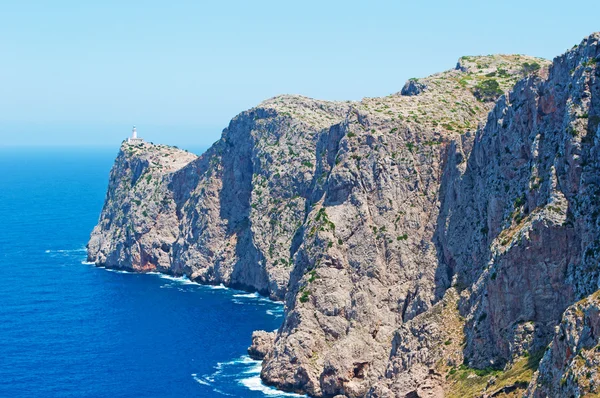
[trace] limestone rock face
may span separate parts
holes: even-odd
[[[176,211],[177,206],[173,192],[170,186],[174,174],[196,159],[196,155],[171,147],[146,143],[132,145],[124,141],[111,172],[109,186],[99,222],[92,232],[88,245],[88,260],[105,267],[143,272],[150,271],[169,272],[172,259],[172,247],[178,238],[180,226]]]
[[[600,291],[569,307],[564,313],[561,321],[557,327],[553,339],[540,364],[538,372],[534,376],[527,394],[534,397],[581,396],[598,394],[600,386]]]
[[[519,356],[543,350],[551,340],[555,327],[567,306],[598,289],[597,251],[599,234],[597,216],[600,212],[598,198],[600,162],[597,134],[600,117],[600,92],[599,71],[594,60],[600,53],[597,34],[593,34],[576,48],[555,59],[548,72],[521,80],[509,94],[501,98],[490,113],[486,124],[478,132],[464,173],[456,178],[445,194],[442,213],[445,217],[438,225],[439,268],[442,274],[455,276],[458,286],[467,288],[461,301],[461,313],[467,319],[465,362],[474,367],[502,366]]]
[[[414,95],[418,95],[422,93],[427,87],[425,84],[421,83],[415,79],[410,79],[412,80],[407,81],[401,91],[401,95],[409,96]]]
[[[236,116],[218,141],[201,157],[164,146],[123,144],[112,171],[105,206],[88,245],[88,258],[99,266],[185,275],[195,281],[254,290],[285,302],[285,318],[277,333],[255,332],[249,354],[264,360],[261,378],[270,385],[319,397],[416,397],[459,396],[460,384],[448,388],[446,380],[459,369],[495,369],[480,391],[524,392],[523,381],[500,374],[531,355],[536,358],[553,340],[527,393],[539,396],[553,396],[594,390],[579,377],[596,364],[590,355],[585,365],[566,351],[592,353],[595,334],[595,295],[575,309],[568,307],[599,289],[600,139],[600,34],[596,33],[552,62],[516,54],[461,58],[455,69],[408,82],[399,94],[353,102],[325,102],[298,96],[278,96]]]

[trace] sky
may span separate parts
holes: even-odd
[[[326,100],[355,100],[398,92],[409,77],[421,77],[454,67],[459,56],[514,52],[552,59],[600,28],[600,2],[570,3],[562,1],[361,1],[314,0],[290,1],[164,1],[90,0],[0,1],[0,146],[118,146],[136,124],[139,135],[149,141],[185,147],[205,147],[216,141],[233,116],[278,94],[298,94]]]

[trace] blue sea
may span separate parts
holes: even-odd
[[[265,397],[291,396],[261,385],[259,376],[260,362],[251,360],[246,354],[253,329],[276,330],[282,322],[283,306],[257,295],[218,287],[201,286],[186,279],[156,274],[143,275],[109,271],[85,262],[85,244],[102,208],[110,169],[118,149],[0,148],[0,397]]]

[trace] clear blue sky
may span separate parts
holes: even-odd
[[[405,80],[452,68],[459,56],[496,53],[523,53],[552,59],[599,28],[600,2],[520,1],[343,1],[160,1],[0,0],[0,145],[81,145],[116,146],[136,123],[141,136],[151,141],[183,146],[204,146],[214,142],[232,117],[267,98],[284,93],[295,93],[322,99],[341,100],[384,95],[400,90]]]

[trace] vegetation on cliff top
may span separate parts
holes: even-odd
[[[505,370],[483,369],[472,369],[464,365],[450,369],[446,377],[448,387],[447,394],[449,398],[477,397],[484,395],[498,397],[513,397],[522,396],[534,373],[537,369],[544,352],[542,351],[519,358],[510,365]]]

